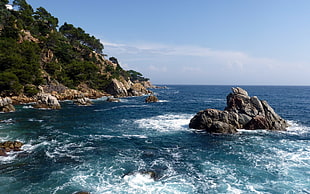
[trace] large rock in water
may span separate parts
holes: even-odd
[[[217,110],[213,109],[207,109],[203,111],[198,112],[191,120],[189,126],[190,128],[204,130],[211,133],[233,133],[237,132],[237,129],[246,129],[253,130],[257,129],[278,130],[285,130],[288,126],[287,122],[278,115],[269,104],[265,101],[259,100],[256,96],[250,97],[244,89],[238,87],[236,88],[232,88],[232,92],[227,97],[227,106],[224,111]]]
[[[15,111],[15,107],[12,105],[12,101],[9,97],[5,97],[5,98],[0,97],[0,112],[13,112]]]
[[[38,95],[37,93],[36,100],[37,98],[37,103],[33,105],[35,109],[36,108],[40,108],[53,109],[59,109],[61,108],[60,104],[55,96],[50,95],[52,94],[44,93],[39,93]]]

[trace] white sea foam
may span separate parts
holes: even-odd
[[[33,109],[33,106],[29,105],[25,105],[21,108],[26,109]]]
[[[161,132],[178,131],[188,130],[188,125],[192,116],[191,114],[164,114],[166,115],[161,115],[153,117],[141,119],[134,121],[137,125],[138,123],[139,128],[156,130]]]
[[[310,133],[310,127],[309,127],[302,125],[295,121],[288,121],[289,126],[290,125],[287,130],[287,132],[292,133],[290,134],[301,135],[306,133]]]
[[[2,119],[0,123],[10,124],[16,122],[11,118],[3,120]]]
[[[0,164],[3,164],[8,163],[15,159],[17,155],[16,153],[12,154],[12,152],[8,152],[7,155],[8,156],[0,156]]]
[[[157,102],[166,103],[171,101],[165,100],[160,100]]]
[[[29,118],[31,119],[28,119],[28,121],[33,122],[43,122],[43,120],[33,118]]]
[[[128,138],[132,138],[132,137],[136,138],[147,139],[148,137],[144,135],[127,135],[123,134],[122,136]]]

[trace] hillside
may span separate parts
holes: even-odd
[[[65,23],[59,27],[58,19],[41,6],[35,10],[24,0],[13,0],[13,9],[7,6],[9,0],[0,0],[0,90],[0,96],[24,96],[31,97],[42,91],[52,93],[59,98],[72,98],[71,94],[75,94],[79,92],[90,93],[94,93],[89,97],[98,97],[109,94],[117,96],[124,96],[141,95],[149,92],[145,88],[145,86],[150,86],[148,79],[143,77],[142,74],[133,70],[125,71],[120,65],[115,57],[110,57],[106,59],[107,55],[103,54],[104,46],[97,38],[87,33],[83,29],[72,24]]]

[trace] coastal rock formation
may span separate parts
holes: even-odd
[[[21,151],[21,147],[23,146],[23,143],[18,141],[13,141],[15,142],[9,141],[5,141],[7,142],[0,143],[0,156],[7,156],[7,152],[14,151]]]
[[[1,98],[0,96],[0,112],[14,112],[15,110],[14,106],[12,105],[12,101],[9,97]]]
[[[116,80],[118,79],[112,79],[112,81],[106,89],[107,93],[108,93],[116,97],[138,96],[142,96],[143,95],[152,93],[152,92],[148,90],[140,83],[133,83],[129,80],[127,81],[124,79]]]
[[[232,88],[232,92],[227,97],[227,106],[224,111],[217,110],[213,109],[207,109],[203,111],[198,112],[191,120],[189,126],[190,128],[197,129],[205,130],[211,133],[233,133],[237,132],[237,129],[244,129],[253,130],[257,129],[278,130],[285,130],[288,126],[287,122],[276,113],[273,109],[266,101],[260,100],[255,96],[249,97],[247,92],[241,88],[237,87],[238,88]]]
[[[89,106],[93,104],[90,100],[90,99],[83,96],[82,96],[78,98],[73,102],[77,105],[82,106]]]
[[[56,109],[60,109],[61,107],[56,97],[51,95],[52,94],[44,93],[39,93],[39,95],[38,93],[36,97],[37,101],[36,104],[32,105],[35,107],[33,108],[39,108]]]
[[[118,98],[110,97],[105,101],[110,102],[120,102],[120,100]]]
[[[158,102],[158,98],[156,96],[152,95],[150,96],[148,96],[145,100],[146,103],[157,102]]]
[[[13,104],[26,104],[32,102],[33,102],[36,100],[32,97],[27,97],[26,95],[22,94],[18,95],[20,96],[12,96],[12,99],[11,97]]]

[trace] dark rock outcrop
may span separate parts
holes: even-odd
[[[146,103],[157,102],[158,102],[158,98],[156,96],[152,95],[150,96],[148,96],[145,100]]]
[[[287,122],[277,114],[269,104],[265,101],[259,100],[256,96],[250,97],[247,92],[241,88],[237,87],[238,88],[232,88],[232,92],[227,97],[227,106],[224,111],[217,110],[213,109],[207,109],[203,111],[198,112],[191,120],[189,126],[190,128],[204,130],[211,133],[233,133],[237,132],[237,129],[244,129],[253,130],[257,129],[278,130],[285,130],[288,126]]]
[[[61,107],[56,97],[51,95],[52,94],[44,93],[39,93],[39,95],[38,93],[36,97],[37,101],[36,104],[33,105],[34,108],[38,108],[55,109],[60,109]]]
[[[15,107],[12,105],[12,101],[9,97],[1,98],[0,96],[0,112],[13,112],[15,111]]]
[[[7,152],[16,151],[21,151],[21,147],[23,146],[23,143],[18,141],[13,141],[15,142],[9,141],[5,141],[7,142],[0,143],[0,156],[7,156]]]

